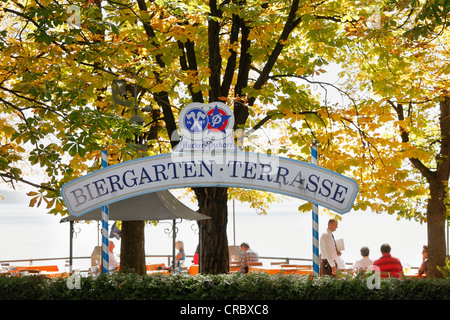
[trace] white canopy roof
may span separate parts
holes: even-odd
[[[210,217],[199,213],[189,208],[181,202],[167,190],[144,194],[129,198],[110,204],[109,205],[109,220],[136,221],[159,220],[171,220],[180,218],[188,220],[201,220],[210,219]],[[61,222],[72,221],[97,220],[102,220],[102,213],[100,207],[78,217],[71,215],[62,219]]]

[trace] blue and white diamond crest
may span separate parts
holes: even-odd
[[[181,140],[176,147],[174,151],[208,151],[220,149],[221,150],[235,150],[236,146],[233,140],[234,115],[232,110],[225,104],[220,102],[214,102],[209,104],[195,103],[189,104],[182,109],[179,115],[179,128],[181,132]]]

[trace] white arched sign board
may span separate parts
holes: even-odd
[[[350,211],[358,192],[357,182],[344,176],[316,165],[291,159],[264,154],[239,152],[230,138],[229,130],[233,125],[232,111],[221,102],[208,105],[193,104],[185,107],[180,115],[180,128],[184,139],[179,144],[183,148],[176,148],[173,153],[141,158],[107,167],[67,183],[63,187],[61,193],[71,216],[80,216],[88,212],[109,204],[142,194],[164,190],[189,187],[234,187],[263,190],[282,194],[305,200],[343,214]],[[201,139],[202,135],[208,139]]]
[[[298,198],[320,205],[342,214],[348,212],[352,206],[358,191],[358,187],[355,181],[329,170],[307,163],[285,158],[253,153],[236,151],[223,153],[218,152],[205,158],[205,153],[178,154],[174,153],[142,158],[122,163],[102,169],[63,185],[62,195],[71,215],[79,216],[96,208],[124,199],[146,193],[164,190],[188,187],[235,187],[264,190],[279,193]]]

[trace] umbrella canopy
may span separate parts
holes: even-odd
[[[201,220],[210,219],[210,217],[199,213],[189,208],[181,202],[167,190],[139,195],[109,204],[109,220],[134,221],[159,220],[171,220],[179,218],[189,220]],[[100,207],[78,217],[71,215],[60,220],[62,222],[71,221],[102,220],[102,213]]]

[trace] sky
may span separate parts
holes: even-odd
[[[238,245],[243,242],[249,243],[251,248],[261,256],[268,257],[312,259],[312,228],[311,213],[300,213],[296,210],[303,201],[286,197],[283,202],[271,206],[266,215],[259,215],[246,204],[236,202],[234,215],[231,200],[229,204],[229,213],[227,231],[229,245]],[[28,204],[29,200],[24,192],[0,189],[0,193],[3,197],[0,201],[0,260],[51,258],[68,257],[70,252],[69,237],[69,223],[60,223],[61,217],[47,214],[44,208],[30,208]],[[392,255],[400,259],[404,266],[418,267],[421,262],[422,247],[427,241],[426,225],[407,220],[397,221],[396,217],[386,214],[376,214],[368,212],[356,212],[352,211],[341,216],[338,228],[334,234],[336,239],[343,239],[345,247],[342,257],[346,263],[351,263],[361,258],[359,251],[362,246],[369,246],[371,259],[377,259],[380,255],[380,245],[388,242],[392,248]],[[172,237],[165,232],[173,227],[167,222],[160,222],[157,226],[147,225],[145,229],[145,250],[147,255],[165,255],[172,254]],[[95,246],[99,244],[100,232],[97,222],[75,224],[76,235],[73,241],[73,257],[90,256]],[[197,222],[184,220],[177,224],[178,230],[177,239],[184,242],[186,255],[193,255],[198,244]],[[319,234],[325,232],[330,215],[319,211]],[[74,262],[74,267],[84,268],[89,261]],[[180,200],[196,211],[197,206],[186,199]],[[167,258],[154,258],[147,262],[163,262],[167,264]],[[116,245],[116,253],[120,255],[120,242],[114,238]],[[63,268],[64,263],[63,259],[58,264]],[[191,263],[188,257],[187,264]],[[269,260],[263,264],[268,265]]]

